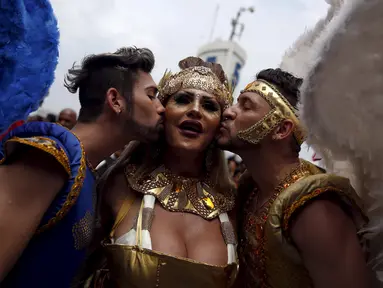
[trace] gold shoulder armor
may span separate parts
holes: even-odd
[[[346,207],[352,216],[355,223],[358,228],[361,228],[362,223],[365,223],[366,219],[360,199],[351,185],[349,179],[330,174],[326,174],[321,174],[311,175],[296,182],[285,190],[279,197],[279,201],[276,201],[272,208],[274,213],[278,213],[281,217],[281,227],[284,233],[288,235],[291,219],[306,205],[325,194],[330,194]]]
[[[6,141],[4,148],[5,151],[3,159],[0,159],[0,164],[4,163],[9,155],[15,152],[16,148],[20,148],[14,144],[20,144],[30,146],[43,151],[51,155],[62,165],[69,176],[71,175],[70,162],[68,157],[66,153],[62,147],[56,142],[52,139],[47,137],[35,136],[27,138],[14,137]]]

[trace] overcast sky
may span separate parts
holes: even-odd
[[[311,26],[327,12],[327,5],[324,0],[186,0],[179,1],[169,0],[51,0],[53,7],[58,18],[61,33],[60,56],[59,64],[56,73],[56,79],[44,104],[43,108],[56,113],[62,109],[69,107],[78,110],[79,106],[77,95],[70,94],[63,86],[64,75],[75,61],[80,61],[86,55],[95,53],[112,52],[123,46],[148,47],[154,52],[156,59],[156,65],[153,75],[155,82],[159,80],[165,70],[169,68],[174,71],[178,70],[177,64],[179,60],[185,57],[195,55],[200,46],[208,42],[213,22],[213,17],[218,2],[220,6],[213,39],[226,39],[230,36],[231,27],[230,23],[240,7],[254,6],[256,10],[253,14],[247,13],[242,16],[241,20],[246,26],[239,43],[248,53],[247,63],[242,70],[239,87],[243,87],[248,82],[253,79],[255,74],[261,69],[278,66],[284,52],[305,29]]]
[[[85,55],[104,52],[113,52],[123,46],[149,47],[154,53],[156,58],[156,66],[152,76],[158,81],[167,67],[177,72],[177,65],[179,60],[187,56],[195,55],[200,46],[208,42],[213,22],[214,11],[218,2],[220,7],[213,38],[228,39],[231,29],[230,22],[240,7],[254,6],[256,10],[254,14],[247,13],[243,15],[241,20],[246,26],[239,44],[248,52],[248,60],[242,71],[239,86],[243,86],[253,78],[256,72],[264,68],[277,66],[284,52],[303,31],[314,24],[327,11],[327,5],[324,0],[184,0],[180,1],[168,0],[51,0],[53,7],[58,18],[61,33],[60,56],[59,64],[56,73],[56,79],[44,104],[44,108],[57,112],[64,108],[69,107],[78,110],[79,106],[77,95],[70,94],[63,86],[64,75],[75,61],[80,61]]]

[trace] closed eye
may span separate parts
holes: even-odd
[[[148,97],[152,100],[156,99],[158,92],[157,88],[155,87],[148,87],[150,88],[146,88],[146,92]]]
[[[252,105],[251,101],[247,98],[246,97],[242,97],[239,99],[239,103],[243,110],[248,110],[252,109]]]

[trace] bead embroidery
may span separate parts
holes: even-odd
[[[83,218],[73,225],[72,230],[74,241],[74,245],[76,250],[81,250],[88,246],[92,238],[92,237],[94,218],[91,213],[87,211]]]
[[[22,138],[16,137],[9,139],[6,143],[14,142],[34,147],[47,153],[51,155],[62,165],[70,177],[71,172],[69,160],[64,150],[53,140],[46,137],[36,136],[34,137],[26,138]]]
[[[48,229],[49,229],[62,219],[69,211],[76,202],[82,188],[85,177],[86,171],[86,164],[84,148],[80,140],[77,138],[80,144],[81,150],[81,155],[80,166],[75,177],[74,182],[68,195],[64,203],[61,208],[56,214],[56,215],[49,220],[48,223],[42,226],[37,230],[36,234],[41,233]]]
[[[307,164],[303,160],[300,165],[295,169],[275,188],[275,192],[268,200],[268,201],[261,206],[256,213],[254,213],[248,209],[256,194],[257,190],[253,190],[246,203],[245,212],[245,220],[243,224],[243,234],[241,240],[240,254],[245,261],[246,265],[251,266],[246,269],[251,274],[253,270],[255,275],[248,280],[252,279],[256,282],[251,284],[255,286],[255,287],[268,288],[266,268],[265,265],[266,257],[264,249],[264,246],[267,240],[264,233],[264,227],[268,218],[268,214],[271,207],[274,202],[281,193],[292,184],[294,183],[303,177],[312,174]],[[247,235],[254,236],[254,238],[248,238]]]
[[[293,203],[293,204],[286,208],[283,214],[283,230],[284,232],[288,232],[291,217],[296,210],[303,206],[309,201],[314,198],[320,195],[330,191],[332,192],[336,192],[338,195],[346,197],[351,203],[354,207],[359,207],[358,202],[357,204],[353,197],[346,192],[335,187],[329,186],[330,187],[319,188],[306,195],[305,195]],[[361,214],[364,215],[362,211],[361,210]]]
[[[85,176],[86,170],[86,165],[85,154],[83,146],[79,139],[77,138],[80,144],[81,150],[82,156],[81,154],[80,166],[77,172],[78,172],[74,180],[74,182],[68,195],[60,210],[45,224],[40,227],[36,232],[37,235],[49,229],[62,219],[69,211],[70,209],[75,203],[82,188]],[[60,163],[65,168],[69,175],[73,175],[71,173],[70,163],[65,151],[60,148],[52,139],[46,137],[36,136],[37,137],[23,138],[15,137],[6,141],[6,143],[10,141],[19,143],[29,145],[42,150],[50,154],[56,158]],[[0,165],[4,162],[6,157],[4,156],[0,161]]]

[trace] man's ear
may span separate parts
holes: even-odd
[[[295,124],[289,119],[285,119],[275,128],[272,135],[272,139],[275,140],[280,140],[284,139],[288,137],[293,133],[295,126]]]
[[[125,108],[123,99],[117,89],[113,88],[109,88],[106,93],[106,101],[110,109],[116,113],[117,115],[121,113]]]

